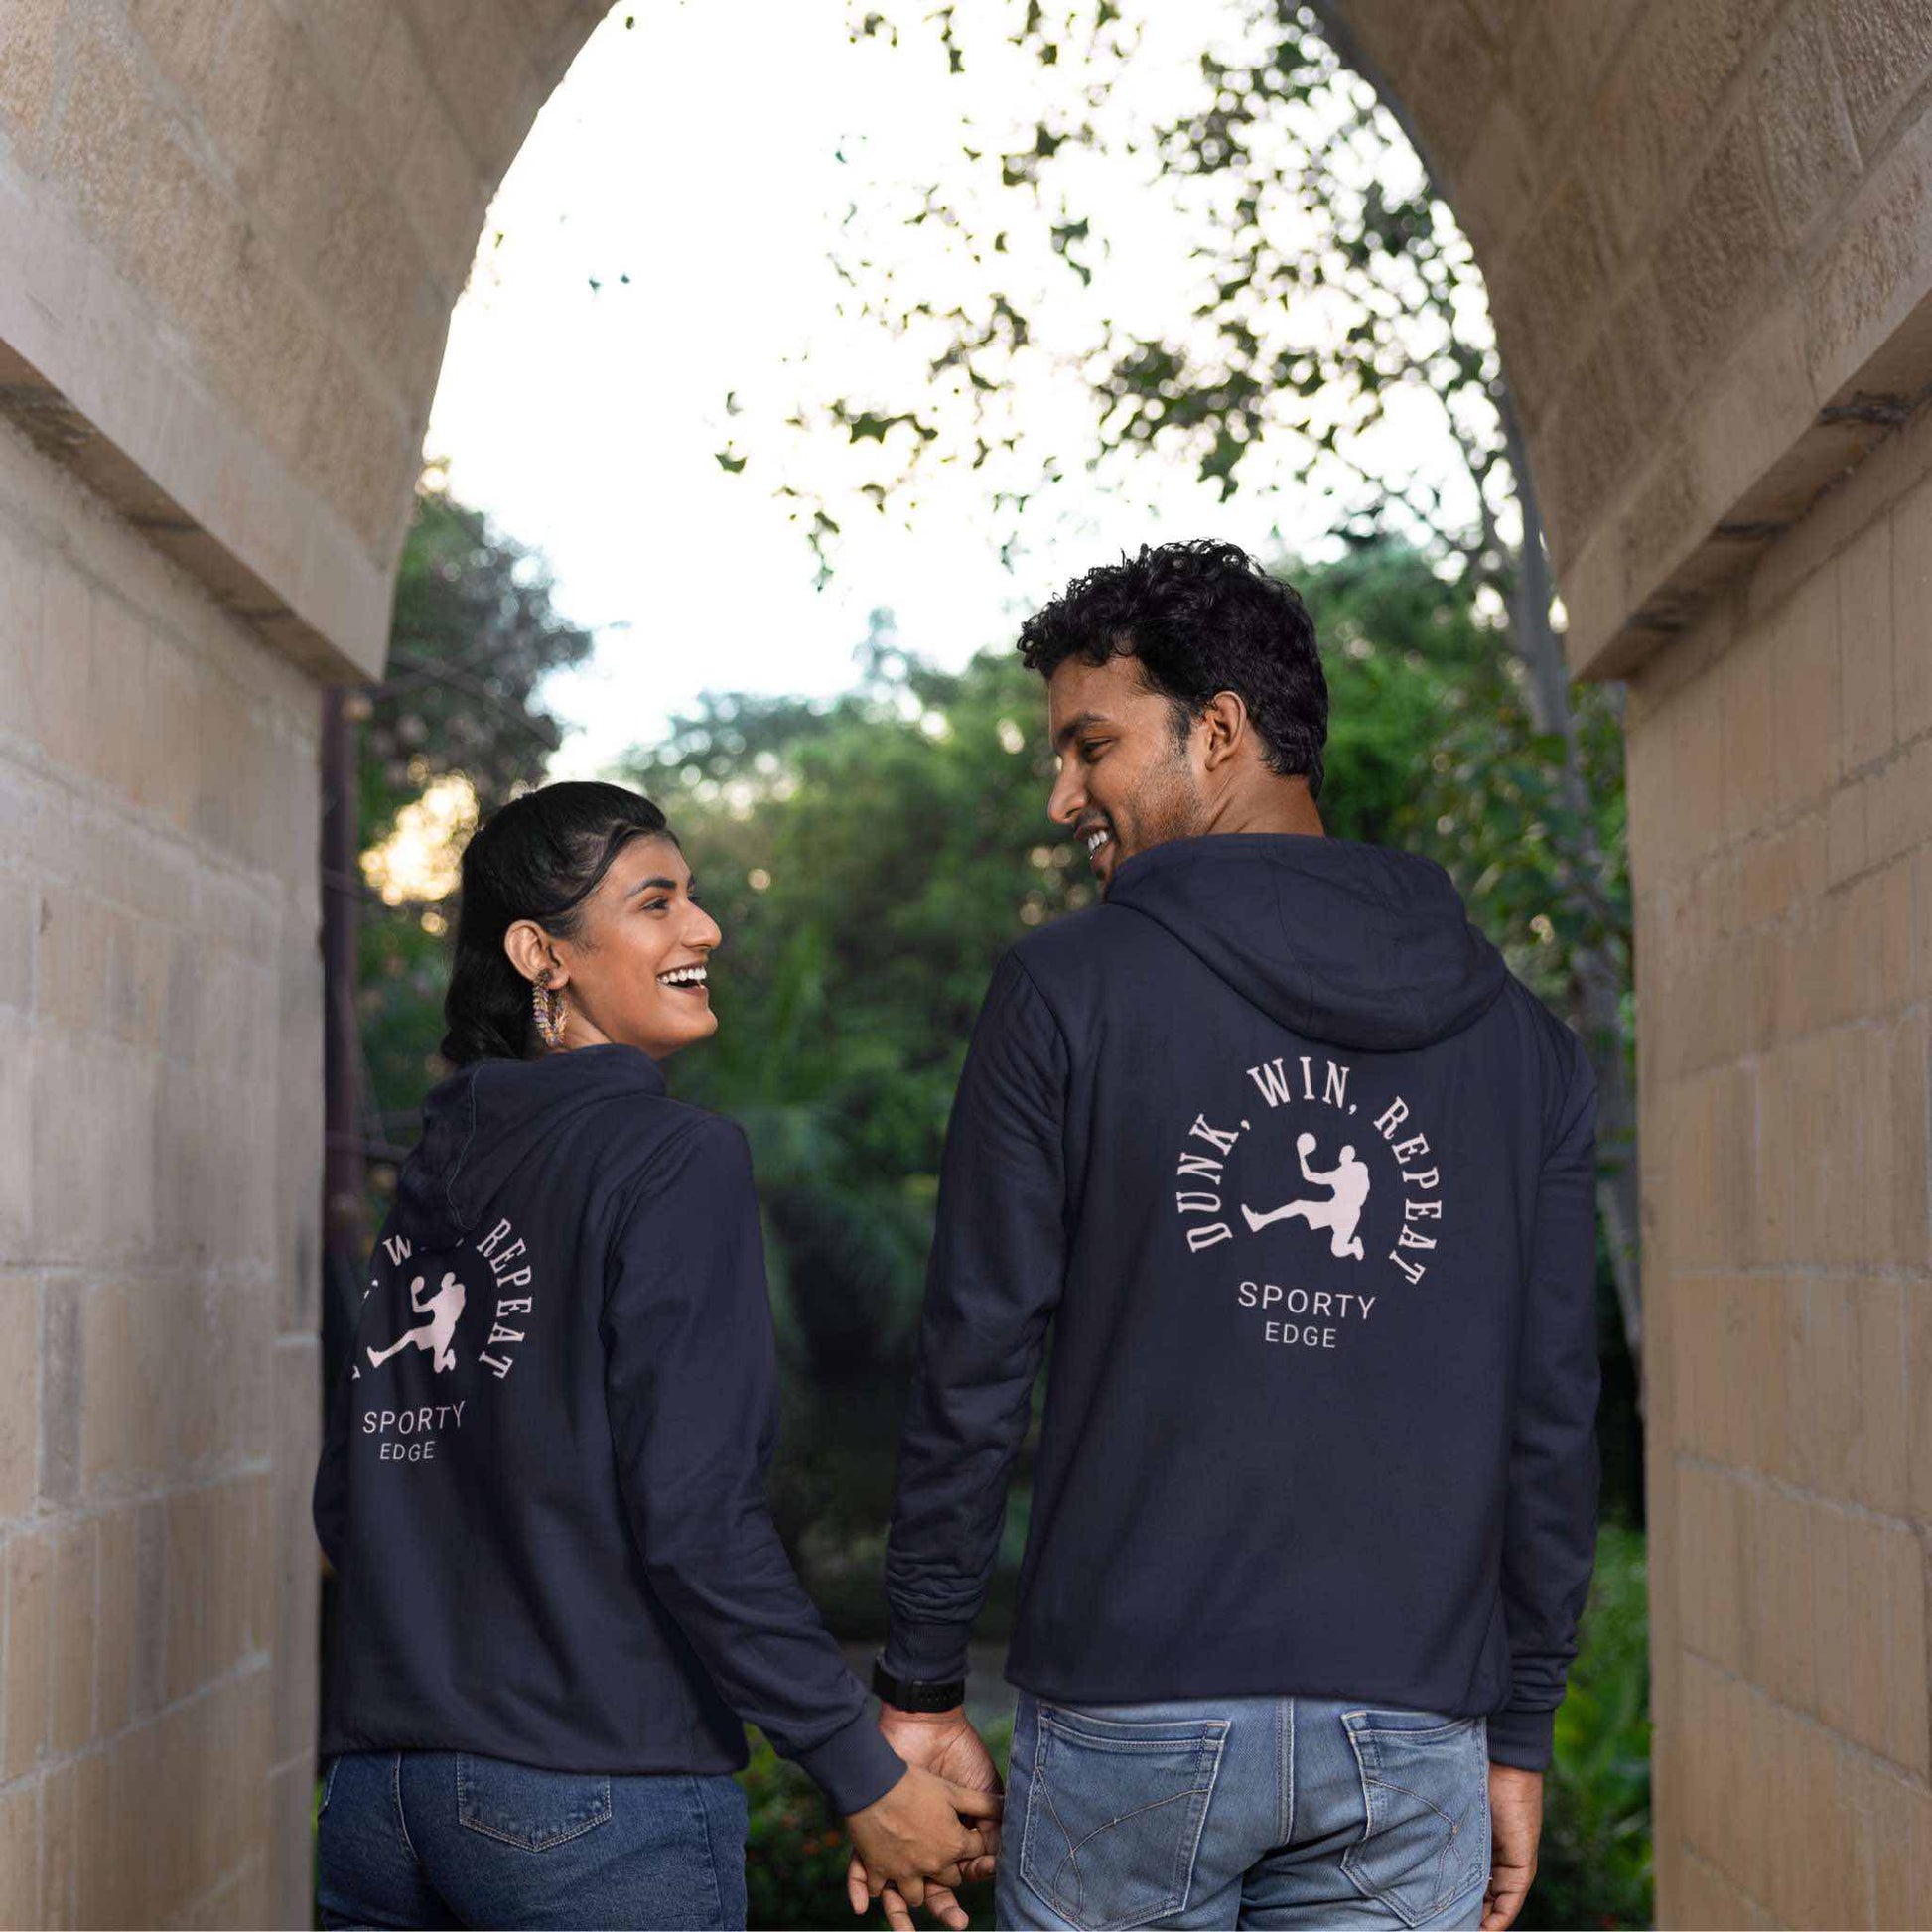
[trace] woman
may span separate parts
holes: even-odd
[[[379,1242],[316,1480],[316,1526],[340,1580],[338,1635],[324,1731],[319,1893],[326,1925],[744,1926],[746,1800],[731,1774],[747,1761],[742,1720],[754,1722],[827,1792],[869,1872],[917,1896],[990,1843],[956,1814],[991,1818],[998,1803],[902,1764],[866,1714],[864,1697],[787,1564],[762,1492],[776,1422],[774,1351],[751,1164],[736,1126],[667,1097],[658,1061],[715,1032],[706,969],[720,938],[661,811],[620,786],[561,782],[513,800],[467,847],[443,1052],[458,1070],[433,1091]]]

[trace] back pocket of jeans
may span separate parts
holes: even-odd
[[[1227,1720],[1137,1721],[1103,1717],[1040,1702],[1020,1851],[1019,1874],[1060,1917],[1097,1932],[1146,1924],[1184,1907],[1190,1889],[1195,1856],[1226,1737]]]
[[[1411,1927],[1447,1908],[1487,1877],[1489,1858],[1486,1727],[1480,1718],[1457,1720],[1406,1710],[1356,1710],[1341,1716],[1359,1768],[1365,1816],[1363,1836],[1343,1853],[1342,1866],[1359,1892],[1387,1906]]]
[[[456,1760],[458,1815],[461,1826],[522,1850],[540,1853],[609,1822],[612,1816],[610,1777],[552,1771],[487,1757],[459,1754]]]

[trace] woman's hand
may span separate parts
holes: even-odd
[[[880,1799],[847,1819],[857,1865],[863,1868],[867,1895],[878,1896],[890,1886],[909,1907],[925,1903],[928,1878],[948,1892],[962,1882],[961,1864],[988,1854],[987,1833],[966,1820],[998,1821],[1003,1808],[1002,1795],[953,1783],[910,1765],[903,1776]],[[854,1910],[864,1910],[854,1879]]]
[[[961,1707],[945,1713],[913,1713],[884,1705],[879,1721],[882,1733],[905,1762],[932,1772],[946,1781],[978,1791],[1001,1792],[1003,1784],[993,1758]],[[968,1926],[969,1916],[946,1885],[928,1881],[924,1905],[933,1918],[957,1932]],[[981,1826],[987,1853],[964,1863],[961,1873],[968,1882],[992,1878],[1002,1826],[990,1820]],[[882,1899],[889,1924],[899,1932],[909,1932],[913,1922],[903,1899],[894,1888],[870,1887]],[[861,1859],[855,1855],[848,1870],[848,1896],[855,1912],[863,1915],[869,1898],[869,1875]]]

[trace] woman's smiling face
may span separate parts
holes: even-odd
[[[710,1035],[718,1029],[707,980],[709,958],[723,936],[695,895],[695,879],[677,843],[666,835],[635,837],[620,851],[581,912],[577,939],[551,937],[530,921],[518,921],[504,937],[509,956],[526,979],[549,967],[551,989],[562,993],[566,1011],[563,1049],[607,1042],[630,1044],[659,1059]]]

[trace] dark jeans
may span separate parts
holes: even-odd
[[[319,1900],[324,1927],[457,1927],[743,1928],[746,1923],[747,1799],[735,1779],[719,1774],[601,1775],[548,1771],[473,1754],[407,1751],[345,1754],[328,1761],[319,1824]]]

